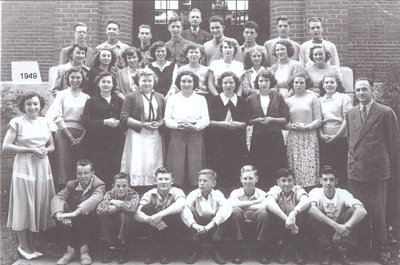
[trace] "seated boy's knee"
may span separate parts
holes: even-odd
[[[262,218],[266,220],[267,220],[268,216],[268,212],[266,208],[261,208],[257,210],[256,211],[256,215],[258,218]]]
[[[243,209],[239,207],[233,207],[232,214],[231,216],[235,218],[242,216],[244,213]]]
[[[124,212],[122,211],[119,216],[122,222],[123,221],[133,221],[133,218],[134,214],[132,213]]]

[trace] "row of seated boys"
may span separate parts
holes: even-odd
[[[96,219],[101,216],[101,236],[106,250],[102,259],[103,263],[110,263],[115,257],[119,263],[127,263],[129,255],[127,248],[134,227],[143,226],[147,232],[146,257],[144,261],[147,265],[157,261],[163,264],[171,263],[174,242],[185,237],[190,239],[190,253],[185,259],[185,263],[194,264],[200,257],[199,243],[203,240],[211,240],[213,248],[213,260],[220,265],[226,263],[223,247],[227,237],[231,238],[227,248],[232,255],[232,263],[241,264],[243,257],[242,252],[244,244],[250,238],[255,246],[256,256],[261,265],[269,263],[274,249],[278,248],[278,263],[283,264],[288,262],[289,249],[294,252],[296,264],[305,264],[306,238],[314,238],[322,250],[321,264],[330,265],[333,253],[337,253],[342,264],[351,264],[349,253],[355,245],[355,227],[367,214],[361,202],[344,189],[336,188],[337,181],[335,170],[329,166],[324,166],[321,171],[320,181],[323,188],[315,188],[308,194],[299,186],[295,185],[295,177],[289,169],[283,168],[277,172],[277,184],[267,192],[255,187],[258,180],[257,171],[252,165],[243,166],[240,173],[241,187],[232,191],[228,199],[216,188],[217,174],[211,169],[202,169],[198,175],[198,188],[189,193],[187,198],[181,189],[173,186],[173,174],[165,168],[158,168],[155,173],[156,188],[151,189],[139,199],[139,194],[130,187],[128,174],[118,173],[114,178],[113,189],[106,192],[104,183],[94,175],[91,162],[87,160],[80,160],[77,164],[77,179],[68,182],[65,187],[52,199],[51,206],[52,214],[59,224],[67,244],[67,250],[56,264],[67,264],[77,256],[77,249],[81,252],[81,264],[92,264],[88,245],[94,236]],[[313,233],[308,227],[311,222]]]

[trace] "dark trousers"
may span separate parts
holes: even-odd
[[[205,235],[196,235],[196,230],[192,228],[188,229],[190,230],[190,238],[193,243],[197,245],[200,241],[206,240],[210,240],[214,243],[212,244],[217,244],[222,241],[228,227],[226,222],[222,223],[222,224],[215,226],[212,230],[208,231]],[[208,224],[212,219],[213,218],[206,218],[199,216],[197,212],[194,207],[188,206],[189,210],[190,209],[197,224],[204,226]]]
[[[372,236],[372,246],[373,250],[378,251],[383,248],[387,247],[386,213],[387,187],[387,180],[375,182],[364,182],[349,180],[349,189],[352,193],[354,197],[359,199],[364,205],[368,213],[367,217],[360,224],[360,243],[366,243],[368,248],[371,236]],[[372,232],[370,228],[372,225]]]
[[[325,165],[329,165],[333,167],[337,171],[337,175],[339,180],[338,186],[342,188],[347,188],[347,160],[348,146],[346,137],[341,137],[331,142],[327,143],[323,141],[320,141],[319,149],[320,153],[320,163],[321,167]]]
[[[240,207],[233,207],[233,211],[229,221],[231,229],[231,234],[234,241],[240,241],[244,239],[248,239],[249,235],[253,235],[257,241],[265,241],[267,230],[267,226],[268,216],[267,209],[263,208],[247,213]]]
[[[79,251],[79,249],[81,246],[90,244],[95,237],[98,229],[98,217],[95,211],[91,211],[88,215],[80,215],[76,217],[71,219],[72,221],[71,226],[65,225],[60,224],[61,234],[67,244],[72,247]],[[64,208],[65,212],[72,212],[65,209],[70,208],[66,205]]]
[[[145,226],[147,230],[147,249],[150,253],[155,250],[158,251],[167,251],[171,246],[176,245],[173,243],[178,242],[179,237],[182,237],[185,226],[180,217],[179,212],[178,214],[170,215],[163,218],[162,220],[167,226],[166,228],[160,231],[156,228],[149,225]],[[147,204],[142,207],[142,212],[150,216],[155,214],[158,212],[152,204]]]
[[[349,236],[341,239],[337,242],[333,241],[333,235],[335,234],[335,230],[331,227],[319,221],[314,219],[313,221],[313,228],[315,232],[316,239],[320,247],[326,250],[335,249],[339,249],[350,250],[354,248],[356,244],[356,235],[358,234],[356,228],[353,228]],[[342,213],[342,215],[338,218],[337,223],[342,224],[346,223],[352,216],[354,214],[355,208],[349,208],[346,212]]]
[[[307,234],[307,227],[308,215],[304,212],[296,216],[296,224],[299,228],[299,232],[296,234],[292,234],[291,230],[287,229],[285,226],[285,222],[279,217],[272,213],[268,212],[268,216],[267,220],[268,224],[267,235],[267,239],[268,245],[272,246],[276,244],[277,242],[282,241],[282,249],[286,249],[290,243],[294,246],[295,251],[302,252],[304,251],[306,245],[305,242],[305,237]]]
[[[105,241],[110,245],[114,245],[117,243],[122,243],[122,244],[127,242],[131,236],[132,229],[133,223],[134,225],[133,213],[130,213],[122,211],[118,211],[117,213],[105,215],[101,217],[101,239]]]

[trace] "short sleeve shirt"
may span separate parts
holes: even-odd
[[[183,191],[180,189],[175,187],[171,187],[167,195],[164,199],[161,196],[158,192],[157,188],[154,188],[145,193],[141,199],[139,203],[139,205],[145,205],[150,204],[155,207],[155,208],[158,212],[163,210],[167,208],[172,204],[179,198],[181,197],[185,199],[185,195]]]
[[[275,200],[284,213],[287,215],[292,211],[299,202],[301,197],[301,196],[305,195],[308,196],[308,195],[304,189],[297,185],[293,187],[291,193],[287,196],[286,197],[282,190],[279,186],[275,185],[267,192],[267,196],[272,196]]]
[[[354,198],[352,194],[346,190],[338,188],[336,188],[334,197],[332,199],[328,199],[325,195],[322,188],[314,188],[309,194],[310,202],[315,202],[320,210],[326,215],[330,218],[336,221],[348,208],[352,207],[357,204],[363,206],[363,204],[358,199]]]

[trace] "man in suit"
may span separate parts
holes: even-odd
[[[195,8],[190,11],[188,20],[189,20],[191,26],[187,29],[182,32],[182,36],[183,38],[196,43],[202,45],[207,41],[211,39],[212,39],[212,35],[204,30],[200,29],[200,24],[202,21],[201,11],[199,9]]]
[[[386,215],[387,185],[390,174],[390,164],[394,154],[399,146],[399,131],[398,122],[395,114],[392,109],[374,101],[372,93],[373,82],[365,78],[355,80],[355,94],[360,104],[349,110],[346,116],[347,128],[347,135],[349,147],[348,160],[348,169],[349,187],[355,197],[359,198],[364,205],[368,212],[369,220],[372,226],[372,240],[373,252],[377,261],[382,264],[389,264],[391,258],[387,246]],[[369,246],[369,224],[365,224],[365,229],[363,234],[366,238],[363,242]]]
[[[62,48],[60,52],[59,61],[59,65],[67,64],[70,60],[68,53],[69,49],[75,44],[76,44],[81,47],[87,47],[86,56],[84,63],[85,66],[89,67],[92,62],[94,58],[94,51],[92,48],[88,47],[86,42],[87,38],[87,25],[81,22],[79,22],[75,24],[74,29],[74,42],[70,46]]]

